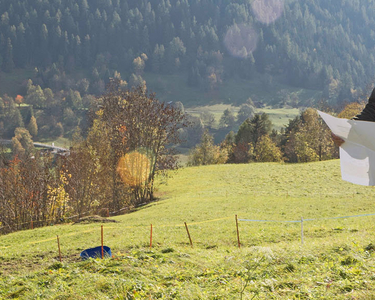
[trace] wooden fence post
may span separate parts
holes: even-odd
[[[103,260],[104,256],[104,242],[103,229],[103,225],[101,225],[101,257]]]
[[[152,248],[152,241],[153,231],[153,227],[151,223],[150,236],[150,251]]]
[[[187,222],[184,222],[185,226],[189,239],[191,247],[193,247],[193,245],[191,237],[189,232],[188,227],[186,223]]]
[[[60,262],[62,262],[61,251],[59,237],[57,234],[57,241],[58,245],[59,257]]]
[[[237,215],[235,215],[236,225],[237,234],[238,248],[242,248],[241,247],[239,232],[238,219]]]
[[[303,217],[301,217],[301,243],[303,246],[304,242],[304,238],[303,223]]]

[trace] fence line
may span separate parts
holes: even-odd
[[[274,192],[275,191],[256,190],[252,190],[248,191],[241,195],[250,195],[275,196],[297,197],[322,197],[322,198],[331,196],[336,197],[337,196],[341,198],[355,198],[364,194],[358,194],[355,191],[342,193],[338,192],[332,192],[328,193],[322,192],[312,192],[309,190],[304,191],[293,192],[293,190],[286,190]],[[198,197],[203,197],[206,195],[214,195],[212,194],[222,195],[221,192],[202,192],[196,191],[198,192],[192,192],[188,195],[198,195]],[[226,191],[226,197],[233,195],[239,195],[235,192]]]
[[[284,223],[300,223],[301,225],[301,243],[303,246],[304,242],[304,234],[303,225],[304,221],[312,221],[327,220],[342,219],[349,218],[364,217],[371,216],[375,216],[375,212],[371,214],[365,214],[348,216],[332,217],[324,218],[308,219],[304,219],[302,216],[300,220],[285,220],[281,221],[273,220],[259,220],[243,219],[239,219],[239,221],[252,222],[265,222]]]
[[[303,221],[312,221],[329,220],[339,219],[352,218],[360,217],[375,216],[375,213],[370,213],[372,214],[365,214],[348,216],[330,217],[323,218],[307,219],[303,219]],[[300,220],[264,220],[244,219],[238,219],[239,221],[250,222],[268,222],[287,223],[301,223],[302,221]]]
[[[206,223],[210,223],[223,220],[231,219],[233,217],[224,217],[226,218],[221,218],[208,220],[204,221],[196,222],[189,222],[189,225],[197,225]],[[183,224],[174,224],[176,225],[170,224],[172,225],[152,225],[155,227],[185,227],[185,225]],[[148,224],[147,226],[149,226]]]
[[[194,222],[188,224],[190,225],[196,225],[215,222],[223,220],[231,219],[233,217],[224,217],[226,218],[221,218],[208,220],[199,222]],[[89,230],[82,231],[78,232],[75,232],[59,236],[60,238],[78,235],[84,233],[88,233],[96,231],[96,229],[91,229]],[[53,241],[57,238],[55,238],[55,237],[42,240],[34,241],[28,243],[26,243],[30,245]],[[153,225],[153,227],[182,227],[186,226],[183,224],[170,224],[168,225]],[[131,226],[121,226],[121,228],[130,228],[149,227],[149,225],[135,225]],[[6,246],[4,247],[0,247],[0,249],[6,249],[11,247],[13,246]],[[113,229],[117,227],[104,227],[108,229]]]
[[[299,223],[303,224],[303,222],[308,221],[333,220],[337,219],[354,218],[362,217],[375,216],[375,213],[371,213],[369,214],[364,214],[347,216],[331,217],[324,218],[306,219],[301,218],[300,220],[266,220],[244,219],[238,219],[238,221],[247,222],[261,222],[284,223]],[[208,220],[197,222],[192,222],[188,225],[196,225],[209,223],[216,222],[224,220],[232,219],[232,217],[223,217],[225,218],[220,218]],[[93,232],[98,229],[91,229],[82,231],[69,233],[59,237],[68,237],[78,235],[80,234]],[[53,241],[57,238],[53,237],[47,239],[29,242],[28,241],[27,245],[31,245],[36,244]],[[153,227],[158,227],[162,228],[169,227],[183,227],[187,225],[183,224],[166,224],[164,225],[153,225]],[[130,228],[149,227],[149,225],[132,225],[128,226],[121,226],[121,228]],[[0,249],[7,249],[13,246],[2,246]],[[108,229],[113,229],[118,227],[105,227]],[[303,240],[303,228],[301,234]],[[73,216],[72,218],[77,216]]]
[[[271,220],[260,220],[244,219],[238,219],[238,221],[253,222],[265,222],[282,223],[301,223],[301,220],[293,221],[287,221]]]

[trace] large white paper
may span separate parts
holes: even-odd
[[[349,182],[360,185],[371,186],[375,185],[375,122],[359,121],[336,118],[320,111],[318,112],[334,134],[340,137],[345,141],[340,148],[340,158],[342,179]]]

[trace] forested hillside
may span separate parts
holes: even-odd
[[[359,88],[364,87],[374,75],[375,63],[374,52],[375,4],[371,1],[323,0],[298,1],[292,0],[281,1],[241,0],[235,1],[219,0],[66,0],[2,0],[0,4],[0,67],[3,81],[17,69],[34,70],[33,83],[57,91],[70,89],[78,91],[82,94],[102,94],[109,77],[120,77],[130,85],[145,84],[144,72],[160,75],[184,75],[184,84],[204,91],[216,91],[231,78],[251,79],[260,78],[265,90],[277,82],[298,87],[324,91],[323,95],[333,103],[349,100]],[[286,104],[298,105],[299,99],[285,98]]]

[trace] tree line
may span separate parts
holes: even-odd
[[[219,89],[222,84],[233,78],[251,79],[260,75],[265,84],[272,84],[274,78],[290,85],[324,91],[324,96],[332,102],[347,100],[352,100],[356,92],[354,87],[364,87],[368,78],[372,77],[375,64],[374,45],[375,6],[368,2],[337,0],[285,1],[281,9],[279,18],[269,22],[262,21],[277,13],[272,3],[255,12],[254,1],[176,0],[111,0],[49,1],[5,0],[0,2],[0,70],[10,73],[16,68],[35,68],[35,84],[57,92],[61,90],[80,90],[83,97],[86,93],[100,95],[104,90],[109,78],[121,72],[125,81],[137,85],[144,82],[142,75],[143,70],[157,74],[187,74],[186,84],[208,91]],[[234,43],[252,32],[256,40]]]
[[[34,149],[32,138],[27,129],[18,127],[12,140],[13,153],[11,156],[4,148],[0,157],[0,225],[3,233],[29,227],[32,222],[36,227],[58,222],[63,222],[73,216],[81,217],[88,213],[117,212],[125,208],[154,200],[154,187],[155,175],[177,167],[176,157],[172,146],[179,141],[178,129],[185,126],[184,116],[181,111],[170,105],[157,100],[153,94],[149,94],[141,87],[131,90],[123,89],[120,82],[113,79],[106,93],[94,100],[90,106],[88,131],[84,136],[78,126],[73,135],[73,143],[69,152],[58,155]]]
[[[193,166],[229,163],[272,162],[281,162],[300,163],[327,160],[338,157],[338,149],[334,144],[331,137],[331,131],[319,116],[315,108],[308,108],[300,112],[300,115],[290,120],[288,124],[279,132],[272,130],[272,124],[267,114],[257,114],[252,117],[246,119],[240,126],[236,133],[232,131],[228,133],[223,141],[219,144],[215,146],[213,135],[212,136],[207,128],[203,133],[199,144],[190,151],[188,165]],[[338,117],[350,119],[358,114],[364,107],[364,102],[354,102],[346,105],[342,111],[338,113]]]
[[[0,97],[0,137],[9,139],[13,137],[16,128],[21,127],[27,128],[34,139],[46,139],[57,138],[65,135],[71,137],[73,131],[76,126],[80,126],[83,130],[87,130],[87,112],[91,102],[95,97],[88,94],[82,96],[78,90],[62,90],[54,92],[49,88],[42,89],[39,85],[34,85],[32,81],[28,80],[26,87],[26,92],[25,96],[18,95],[14,98],[6,94]]]

